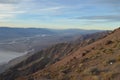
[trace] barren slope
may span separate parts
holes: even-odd
[[[16,80],[21,80],[25,79],[26,80],[30,79],[34,80],[120,80],[120,38],[119,33],[120,35],[120,29],[117,29],[114,31],[109,35],[103,39],[100,40],[83,48],[80,48],[74,52],[70,55],[67,56],[63,59],[50,66],[46,67],[46,68],[35,73],[31,75],[25,77],[21,77]]]
[[[71,55],[73,55],[71,54],[77,51],[75,50],[79,50],[78,49],[90,44],[95,41],[103,37],[109,33],[104,33],[104,32],[102,33],[97,33],[89,35],[85,36],[87,37],[82,38],[82,37],[78,40],[74,41],[76,42],[67,43],[63,43],[55,45],[47,49],[42,50],[39,52],[32,55],[25,60],[14,66],[9,69],[2,74],[0,76],[1,80],[13,80],[18,77],[22,76],[26,76],[34,73],[46,67],[50,66],[50,65],[55,63],[63,59],[64,59],[64,57]]]

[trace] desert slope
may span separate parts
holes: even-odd
[[[46,67],[50,66],[50,65],[55,63],[63,59],[65,58],[63,57],[65,57],[72,54],[74,51],[75,53],[77,49],[78,51],[78,49],[88,45],[100,39],[101,38],[102,38],[108,34],[110,32],[101,32],[103,33],[99,32],[101,33],[97,33],[86,35],[83,36],[85,37],[81,37],[75,41],[68,43],[62,43],[51,46],[50,48],[44,49],[32,55],[25,60],[21,62],[16,65],[15,65],[6,71],[2,74],[1,75],[1,79],[4,80],[13,80],[18,77],[21,76],[25,76],[26,74],[26,76],[34,73],[40,70],[45,68]]]
[[[63,59],[50,66],[46,67],[46,68],[35,73],[31,75],[24,77],[25,80],[36,78],[34,79],[38,80],[42,80],[46,79],[53,80],[90,80],[119,80],[120,78],[120,38],[119,33],[120,35],[120,29],[116,29],[110,34],[106,37],[89,45],[84,47],[85,48],[80,48],[74,52],[70,55],[67,56]],[[20,78],[18,78],[18,80],[23,80]]]

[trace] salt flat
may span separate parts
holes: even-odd
[[[0,63],[7,62],[10,60],[20,56],[24,55],[24,53],[16,52],[9,51],[1,50],[0,51]]]

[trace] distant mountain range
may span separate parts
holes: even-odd
[[[37,28],[14,28],[4,27],[0,27],[0,63],[5,62],[15,57],[16,57],[29,53],[34,53],[41,50],[42,49],[43,49],[58,43],[67,42],[73,41],[80,37],[84,36],[82,35],[90,34],[98,32],[103,32],[100,30],[90,30],[74,29],[59,30],[53,29]]]
[[[0,27],[0,41],[6,40],[15,39],[26,37],[32,37],[38,35],[44,35],[42,36],[47,35],[64,35],[62,36],[67,35],[83,34],[86,34],[98,32],[101,30],[87,30],[77,29],[73,29],[59,30],[52,29],[40,28],[14,28],[4,27]]]
[[[74,29],[58,30],[51,29],[39,28],[12,28],[4,27],[0,27],[0,50],[12,51],[19,52],[28,52],[33,49],[42,49],[48,47],[50,45],[58,43],[67,41],[71,41],[81,36],[81,35],[94,33],[97,32],[102,32],[99,30],[88,30]]]
[[[47,29],[39,28],[41,29],[33,28],[12,28],[4,27],[0,27],[0,40],[4,40],[8,39],[6,40],[13,39],[14,39],[26,37],[32,37],[32,36],[46,34],[46,35],[49,34],[56,34],[48,29]]]

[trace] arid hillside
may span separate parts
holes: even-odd
[[[1,80],[14,80],[19,77],[26,76],[27,76],[36,72],[50,66],[51,65],[63,59],[65,59],[63,58],[69,55],[71,55],[75,52],[80,48],[84,47],[102,38],[109,34],[109,32],[99,32],[101,33],[96,33],[92,34],[84,35],[84,37],[81,36],[80,38],[74,41],[67,43],[62,43],[54,45],[46,49],[44,49],[34,54],[22,61],[15,65],[14,65],[7,70],[3,73],[0,76]]]
[[[35,73],[31,75],[27,76],[21,77],[15,80],[24,80],[22,79],[29,80],[120,80],[120,38],[119,33],[120,35],[120,29],[116,29],[110,34],[106,37],[89,45],[84,47],[85,48],[80,48],[74,52],[67,56],[63,59],[50,66],[46,67],[46,68]]]

